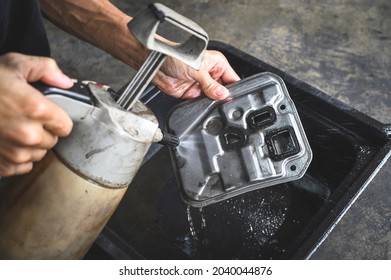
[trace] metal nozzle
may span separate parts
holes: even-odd
[[[161,140],[157,143],[164,145],[166,145],[171,147],[175,147],[179,146],[180,142],[179,138],[173,135],[166,132],[163,132],[163,136]]]

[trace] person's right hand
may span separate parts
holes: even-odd
[[[34,162],[41,160],[48,150],[56,144],[59,137],[67,136],[70,132],[72,128],[72,122],[68,115],[59,107],[44,96],[37,90],[28,83],[40,81],[50,85],[62,88],[70,88],[73,84],[72,80],[61,72],[54,60],[50,58],[42,57],[29,56],[16,53],[8,53],[0,57],[0,75],[1,79],[0,88],[0,176],[10,176],[29,172],[32,168]]]

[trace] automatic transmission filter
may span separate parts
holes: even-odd
[[[312,153],[295,106],[289,95],[284,83],[280,77],[271,73],[260,73],[228,86],[231,96],[229,100],[219,101],[204,97],[179,104],[171,112],[167,121],[167,129],[180,139],[180,146],[171,149],[171,155],[177,180],[180,187],[183,200],[190,205],[196,207],[202,207],[220,201],[254,190],[298,179],[304,175],[312,159]]]

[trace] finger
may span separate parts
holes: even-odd
[[[17,148],[24,147],[29,148],[50,149],[56,144],[58,140],[58,136],[54,135],[50,132],[45,129],[39,122],[30,122],[25,120],[20,124],[14,125],[12,129],[5,129],[4,131],[0,131],[1,146],[0,153],[3,151],[4,153],[10,152]]]
[[[57,144],[58,140],[58,136],[57,136],[50,132],[46,129],[41,127],[41,129],[35,132],[37,134],[34,139],[31,140],[30,143],[24,143],[23,142],[24,146],[30,147],[36,149],[42,149],[47,150],[52,148]]]
[[[184,98],[184,96],[189,89],[193,86],[195,82],[193,81],[183,80],[179,80],[175,78],[171,77],[167,75],[161,71],[158,71],[153,80],[153,83],[163,92],[173,97],[178,98]],[[190,92],[190,94],[194,94],[196,97],[197,95],[196,89],[195,92]],[[197,90],[200,91],[200,89]]]
[[[47,150],[52,148],[57,144],[58,140],[58,136],[52,134],[45,129],[42,133],[42,141],[33,147],[39,149],[43,149]]]
[[[52,104],[52,109],[54,112],[51,117],[44,122],[43,127],[54,136],[56,136],[63,137],[68,136],[72,129],[73,125],[73,123],[68,114],[59,107],[53,103]]]
[[[239,81],[241,79],[231,66],[227,59],[226,58],[221,52],[217,51],[210,50],[207,54],[209,56],[213,56],[215,60],[216,60],[214,65],[210,70],[210,74],[214,80],[221,79],[223,83],[224,84],[228,84]],[[212,57],[211,60],[213,60]]]
[[[58,136],[62,137],[67,136],[70,132],[73,125],[72,121],[67,113],[57,105],[45,97],[37,90],[31,86],[26,84],[26,87],[29,87],[31,94],[27,97],[25,111],[26,116],[30,119],[38,121],[44,128],[54,136]],[[45,134],[41,136],[43,136],[47,140],[51,140],[50,139],[49,135]],[[38,131],[42,134],[44,131]],[[35,129],[39,129],[37,126]],[[47,141],[42,142],[47,143]],[[44,143],[44,148],[46,147]]]
[[[197,97],[201,95],[201,87],[199,83],[198,82],[194,82],[184,93],[181,97],[183,99],[192,99]]]
[[[3,56],[3,63],[9,67],[17,70],[23,79],[29,82],[34,82],[40,80],[50,85],[56,86],[62,88],[68,88],[73,85],[73,81],[63,73],[59,68],[57,64],[53,59],[46,57],[42,57],[25,55],[17,53],[9,53]]]
[[[15,164],[4,159],[0,157],[0,176],[4,176],[4,177],[8,176],[12,176],[26,173],[32,170],[33,164],[32,162],[25,163],[21,164]]]
[[[73,85],[73,81],[69,77],[62,73],[56,62],[52,59],[47,57],[42,57],[30,56],[28,61],[25,63],[23,71],[25,73],[24,75],[27,81],[31,82],[40,80],[45,83],[50,85],[55,86],[62,88],[68,88]]]
[[[236,82],[240,80],[240,78],[237,74],[228,63],[226,60],[227,65],[225,68],[224,72],[216,77],[214,78],[218,79],[217,78],[221,80],[223,84],[228,84]],[[213,77],[213,74],[212,75]]]
[[[46,149],[35,148],[18,146],[13,145],[13,146],[9,148],[6,150],[1,150],[0,158],[1,158],[5,161],[14,164],[22,164],[30,162],[35,162],[41,160],[45,155],[47,151]]]
[[[229,92],[224,86],[220,84],[207,73],[206,73],[199,75],[198,79],[201,88],[205,95],[213,99],[222,100],[228,97],[229,96]]]
[[[44,156],[46,155],[47,151],[46,149],[33,149],[31,153],[31,157],[29,161],[27,162],[37,162],[43,159]]]
[[[39,149],[25,148],[14,152],[10,157],[8,156],[4,156],[4,158],[8,160],[10,163],[15,164],[23,164],[31,162],[35,162],[39,161],[46,155],[47,151],[47,150],[43,149]]]

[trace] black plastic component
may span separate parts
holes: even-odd
[[[180,142],[180,140],[175,136],[169,133],[165,132],[163,132],[163,138],[157,143],[164,145],[170,146],[171,147],[175,147],[179,146]]]
[[[234,128],[226,128],[220,135],[220,141],[222,145],[223,149],[227,150],[236,149],[245,146],[247,143],[247,137],[243,130],[238,129]]]
[[[166,15],[160,10],[152,3],[148,5],[148,7],[155,16],[160,22],[164,22],[166,17]]]
[[[292,127],[288,126],[283,128],[267,132],[265,138],[269,153],[271,158],[275,160],[281,160],[287,158],[296,154],[300,152],[300,146],[294,131]]]
[[[88,86],[83,83],[79,82],[75,82],[73,86],[71,88],[67,89],[63,89],[45,84],[41,82],[37,82],[32,84],[35,88],[42,92],[45,96],[47,95],[51,95],[55,94],[64,96],[82,102],[89,104],[93,104]]]
[[[250,129],[258,129],[266,127],[272,125],[276,120],[276,115],[274,109],[271,107],[267,107],[263,109],[251,112],[247,117],[246,119],[247,125],[248,125]]]

